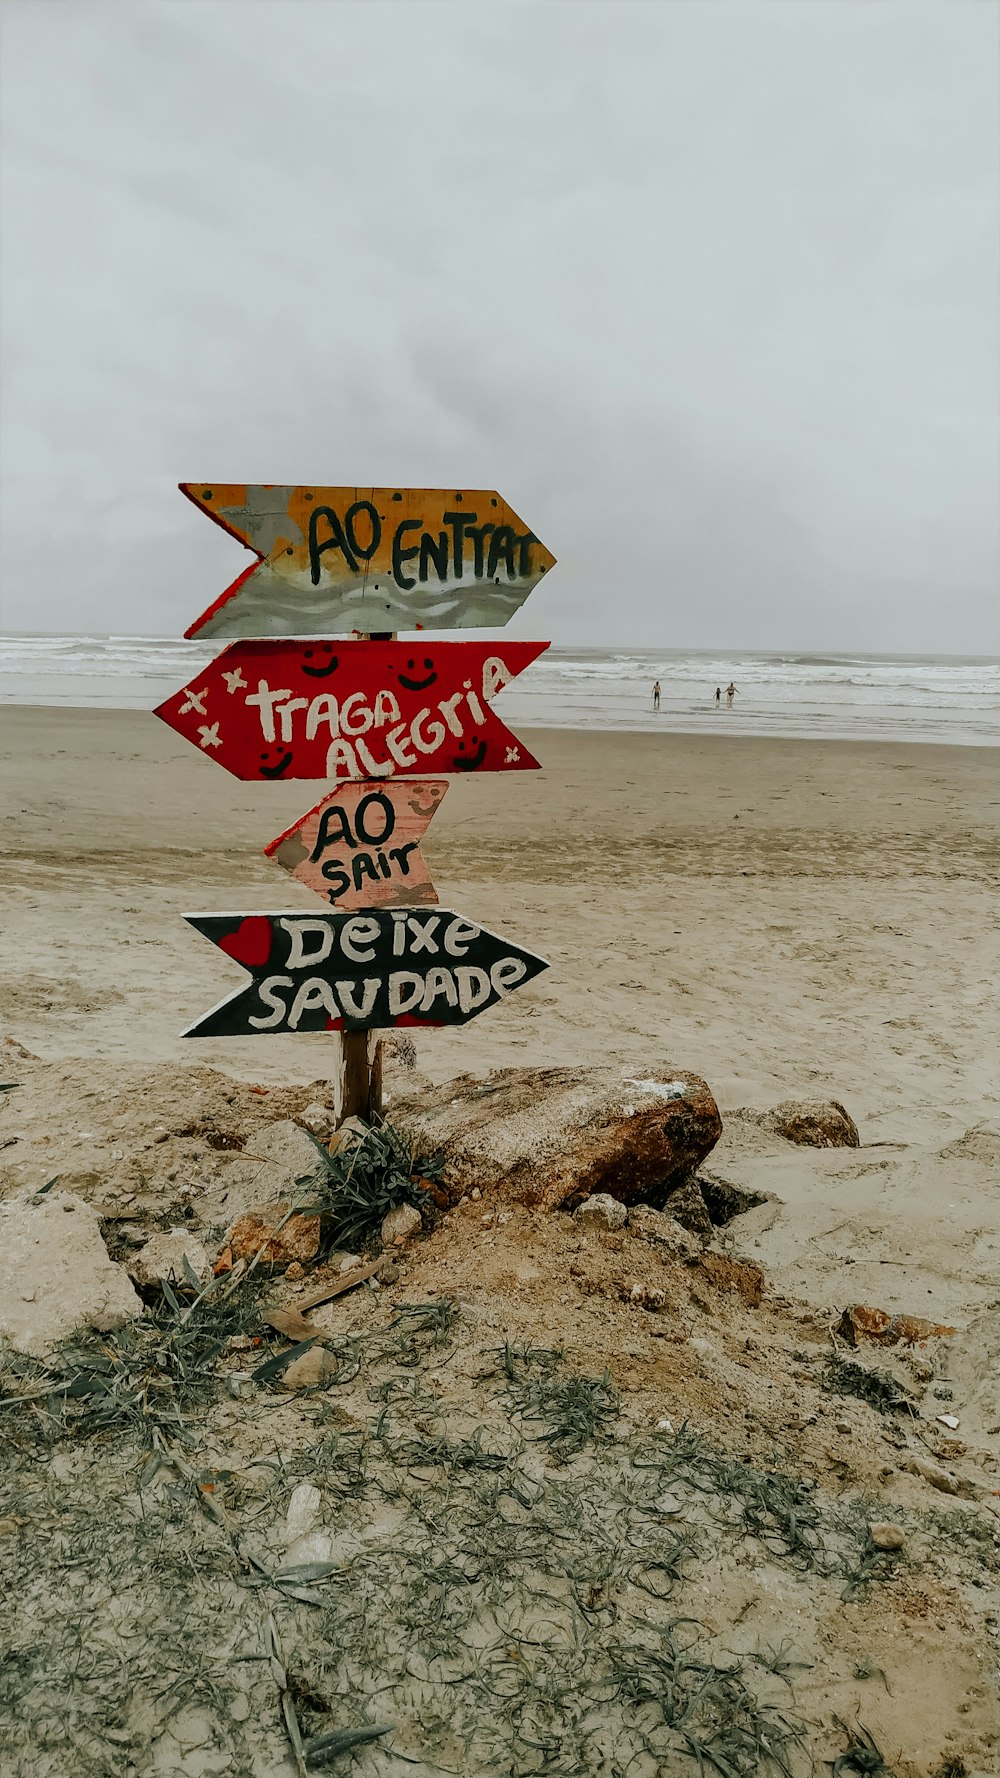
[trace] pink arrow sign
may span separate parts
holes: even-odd
[[[444,780],[405,780],[401,781],[345,783],[264,848],[265,853],[300,882],[338,909],[437,904],[438,898],[418,844],[449,786]]]

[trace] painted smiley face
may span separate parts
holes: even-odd
[[[314,677],[325,677],[333,673],[338,668],[339,658],[329,647],[313,648],[309,647],[303,651],[301,670],[304,674]]]
[[[477,737],[473,735],[470,739],[470,745],[474,750],[469,753],[465,752],[465,741],[459,743],[459,753],[463,756],[452,759],[453,769],[460,771],[472,771],[478,769],[482,764],[486,756],[487,746],[485,739],[477,741]]]
[[[407,674],[399,673],[399,683],[403,688],[413,691],[423,691],[437,680],[437,674],[433,667],[433,660],[425,657],[422,663],[427,675],[422,678],[408,676],[418,669],[420,663],[414,659],[410,659],[407,663]]]
[[[272,779],[280,778],[287,770],[292,760],[292,751],[275,749],[261,753],[259,771],[261,777]]]

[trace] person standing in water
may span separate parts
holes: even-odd
[[[721,703],[721,688],[717,686],[715,693],[715,703],[718,708]]]
[[[654,711],[658,711],[660,707],[661,693],[661,686],[658,680],[654,684],[652,694]]]
[[[731,680],[726,689],[726,697],[727,709],[733,708],[733,701],[736,694],[737,696],[737,689]]]

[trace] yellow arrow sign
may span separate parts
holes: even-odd
[[[556,559],[496,492],[487,490],[435,490],[181,483],[181,490],[214,520],[256,553],[260,563],[242,574],[186,632],[187,636],[257,637],[497,626],[505,624]]]

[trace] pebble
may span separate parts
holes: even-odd
[[[627,1212],[625,1207],[620,1201],[605,1193],[596,1193],[583,1200],[573,1214],[576,1221],[598,1223],[611,1230],[623,1229],[627,1221]]]
[[[874,1522],[869,1525],[869,1535],[872,1545],[877,1549],[884,1551],[898,1551],[903,1549],[906,1540],[905,1533],[899,1525],[889,1522]]]
[[[319,1387],[328,1382],[336,1375],[337,1365],[333,1355],[320,1345],[311,1348],[290,1363],[281,1374],[279,1381],[284,1388],[290,1391]]]
[[[320,1490],[310,1483],[302,1483],[295,1487],[290,1495],[286,1516],[285,1537],[287,1542],[291,1543],[312,1529],[318,1516],[322,1501]]]
[[[380,1236],[383,1247],[403,1245],[419,1233],[422,1227],[422,1218],[415,1206],[408,1204],[401,1204],[390,1210],[381,1223]]]
[[[838,1434],[848,1435],[852,1432],[851,1424],[844,1420],[837,1420],[835,1428]]]

